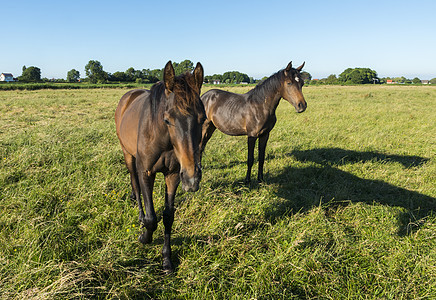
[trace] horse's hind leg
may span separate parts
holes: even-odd
[[[171,272],[175,269],[171,261],[171,246],[170,244],[171,230],[174,219],[174,211],[175,213],[174,205],[174,201],[176,190],[180,181],[180,177],[177,173],[175,174],[169,174],[165,176],[166,187],[165,198],[165,208],[163,214],[163,220],[165,231],[164,243],[162,251],[163,261],[163,267],[164,271]]]
[[[263,170],[265,158],[265,154],[267,142],[269,137],[269,132],[259,137],[258,152],[258,158],[259,156],[258,163],[258,180],[259,182],[263,182],[264,181],[263,174]]]
[[[246,185],[247,184],[249,184],[251,180],[251,171],[254,161],[254,151],[255,143],[257,138],[255,137],[248,137],[248,149],[247,168],[247,172],[245,180]]]

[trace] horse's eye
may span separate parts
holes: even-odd
[[[172,125],[169,120],[165,118],[164,121],[167,125]]]

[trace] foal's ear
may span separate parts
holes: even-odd
[[[164,82],[166,90],[170,91],[171,93],[174,87],[175,76],[175,72],[171,61],[168,61],[164,69]]]
[[[204,78],[204,70],[200,62],[198,62],[195,69],[194,68],[194,72],[193,72],[197,87],[198,87],[198,91],[200,92],[201,88]]]
[[[303,68],[305,64],[305,62],[303,62],[303,64],[296,69],[299,73]]]
[[[291,61],[286,68],[284,72],[286,76],[287,76],[289,72],[292,68],[292,61]]]

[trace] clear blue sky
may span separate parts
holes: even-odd
[[[30,1],[4,0],[0,6],[1,33],[0,72],[11,72],[15,76],[21,75],[23,65],[40,67],[43,77],[65,78],[68,71],[75,68],[85,77],[84,67],[90,59],[100,61],[107,72],[124,71],[130,67],[137,69],[150,68],[162,68],[168,60],[180,62],[185,59],[202,63],[207,75],[236,70],[257,78],[268,76],[284,67],[292,60],[296,66],[306,61],[305,70],[312,74],[313,78],[322,78],[332,74],[339,74],[348,67],[368,67],[378,72],[378,76],[403,76],[410,78],[430,79],[436,77],[436,0],[408,1],[320,1],[316,0],[282,1],[271,0],[253,1],[204,0],[200,1],[173,1],[169,0],[141,1],[126,0],[122,1],[58,1]]]

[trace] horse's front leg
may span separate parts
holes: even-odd
[[[251,179],[251,171],[254,161],[254,153],[255,143],[257,138],[255,137],[248,137],[248,151],[247,168],[247,172],[245,180],[246,185],[247,184],[249,184]]]
[[[145,215],[142,220],[143,225],[146,229],[146,231],[140,235],[139,240],[142,244],[147,244],[152,242],[152,237],[153,233],[157,228],[157,218],[155,212],[153,203],[152,198],[153,187],[155,179],[155,173],[140,171],[138,169],[139,181],[141,190],[144,202],[145,210]]]
[[[258,162],[258,180],[259,182],[263,182],[264,181],[263,174],[263,170],[265,158],[265,154],[267,142],[269,137],[269,132],[259,137],[258,152],[259,161]]]
[[[180,181],[180,177],[178,173],[172,173],[165,176],[166,187],[165,198],[165,208],[163,214],[163,221],[165,229],[164,243],[162,251],[163,261],[163,267],[164,271],[169,272],[173,272],[174,268],[173,264],[171,260],[171,243],[170,245],[171,230],[174,219],[174,211],[175,213],[174,203],[175,193]]]

